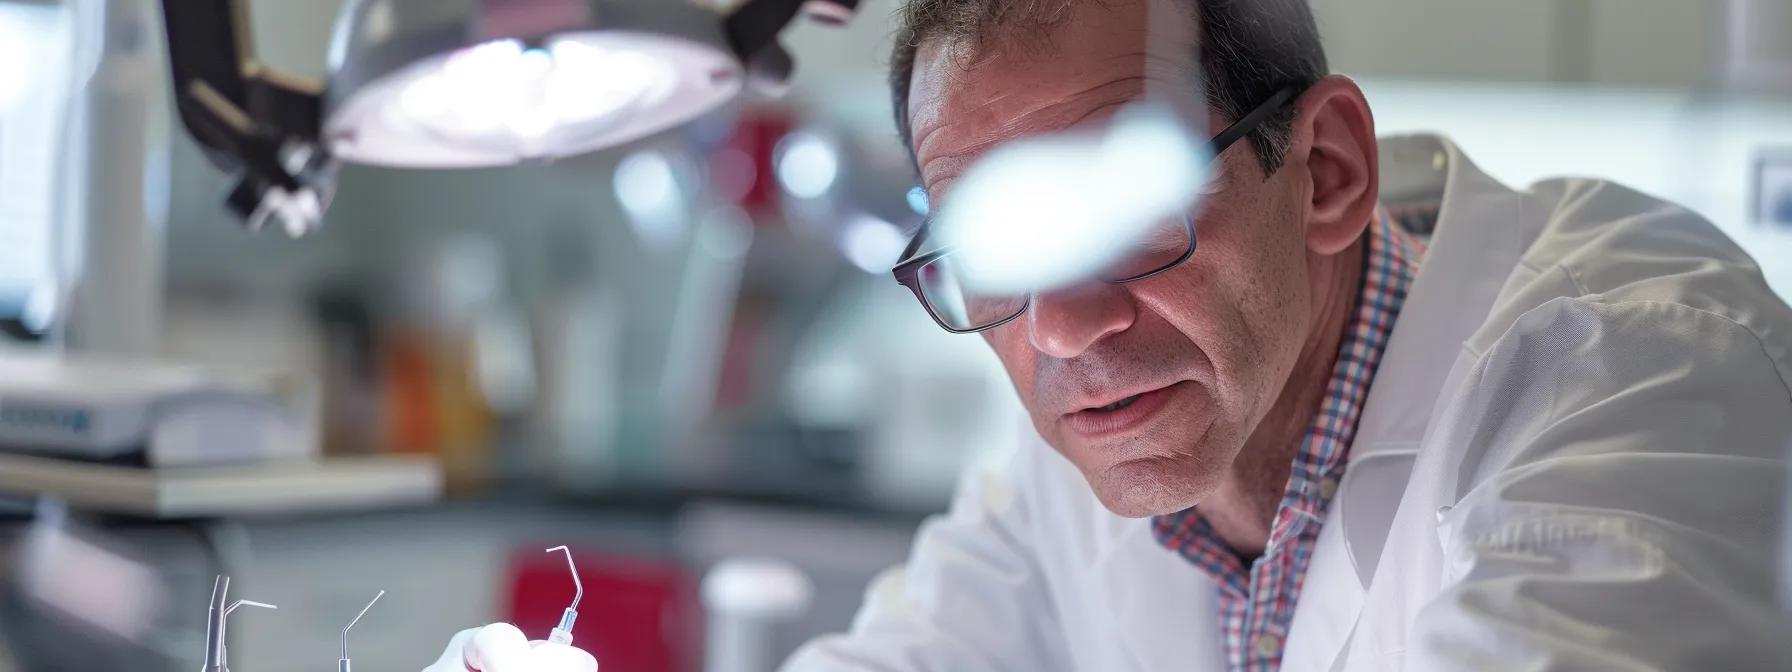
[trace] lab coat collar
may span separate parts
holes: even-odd
[[[1383,184],[1399,184],[1404,190],[1425,189],[1442,192],[1437,227],[1422,260],[1367,397],[1350,457],[1350,465],[1390,452],[1411,452],[1422,438],[1448,374],[1463,345],[1489,314],[1503,282],[1522,254],[1530,238],[1519,224],[1521,213],[1533,207],[1527,195],[1511,190],[1479,170],[1453,142],[1436,135],[1391,136],[1380,140],[1380,164]]]
[[[1535,235],[1534,198],[1510,189],[1483,173],[1450,141],[1434,134],[1383,138],[1379,144],[1384,198],[1391,187],[1405,193],[1442,194],[1435,230],[1390,337],[1364,406],[1331,520],[1337,521],[1361,587],[1366,588],[1378,563],[1396,509],[1406,487],[1416,452],[1451,375],[1459,375],[1458,359],[1464,356],[1464,345],[1492,309],[1502,285]]]

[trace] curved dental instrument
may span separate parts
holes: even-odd
[[[572,640],[571,632],[578,615],[577,606],[582,597],[583,588],[569,549],[564,545],[546,549],[548,553],[561,551],[565,553],[570,571],[575,585],[576,592],[571,604],[564,612],[558,626],[552,629],[548,641],[560,644],[570,644]]]
[[[206,656],[202,672],[228,672],[228,652],[225,644],[227,616],[238,608],[245,605],[262,608],[277,609],[274,605],[248,600],[238,600],[226,605],[229,582],[229,577],[220,575],[215,579],[214,587],[208,612],[206,639]]]
[[[387,591],[381,590],[360,612],[354,619],[341,630],[341,653],[338,664],[338,672],[351,672],[352,662],[348,654],[348,632]]]

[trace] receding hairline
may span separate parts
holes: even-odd
[[[911,56],[903,68],[911,81],[918,70],[914,57],[929,43],[939,43],[947,52],[947,61],[953,69],[951,76],[962,75],[988,59],[1011,53],[1009,49],[1018,50],[1021,55],[1035,57],[1048,54],[1053,47],[1058,32],[1067,25],[1074,8],[1080,5],[1091,5],[1108,8],[1120,5],[1150,5],[1154,0],[1019,0],[1029,11],[1023,14],[1012,12],[997,12],[974,22],[962,19],[933,23],[921,22],[916,6],[977,6],[978,2],[999,2],[999,0],[975,0],[955,5],[954,0],[921,0],[908,3],[903,12],[907,26],[928,26],[926,34],[907,36],[907,46],[897,45]],[[1195,0],[1170,0],[1172,4],[1182,5]],[[897,111],[906,117],[907,109]],[[961,9],[960,14],[971,13]]]
[[[1209,104],[1222,118],[1237,119],[1281,87],[1306,88],[1330,73],[1307,0],[1167,0],[1191,20],[1191,78],[1199,84]],[[904,6],[891,57],[889,83],[892,92],[894,120],[904,146],[915,159],[913,130],[909,113],[911,87],[919,45],[939,37],[958,41],[973,58],[991,44],[1048,47],[1053,31],[1064,24],[1077,6],[1114,6],[1117,0],[916,0]],[[1246,138],[1267,173],[1275,173],[1285,157],[1295,112],[1292,105],[1274,113]],[[1130,4],[1149,5],[1154,0],[1124,0]]]
[[[1009,112],[998,127],[979,129],[980,136],[958,137],[946,152],[929,145],[936,132],[951,124],[941,122],[938,115],[909,116],[913,138],[909,140],[917,168],[924,177],[933,176],[927,169],[937,164],[969,159],[1018,135],[1054,132],[1072,128],[1106,112],[1113,112],[1143,96],[1148,86],[1143,75],[1134,73],[1090,80],[1089,85],[1065,92],[1066,98],[1048,100]],[[916,96],[910,103],[911,109],[928,103],[922,96]],[[963,70],[945,74],[955,78],[967,72]]]
[[[998,58],[1038,58],[1050,55],[1071,22],[1072,14],[1079,5],[1079,0],[1032,0],[1027,6],[1041,9],[1039,14],[1008,18],[1008,23],[985,21],[977,26],[955,25],[952,30],[932,32],[913,38],[908,54],[906,89],[902,97],[904,108],[896,111],[903,141],[914,154],[925,144],[927,132],[915,133],[914,106],[921,101],[914,95],[914,83],[927,67],[940,62],[921,58],[934,47],[943,60],[944,75],[949,81],[972,75],[977,68]],[[1141,82],[1139,94],[1143,91],[1147,68],[1129,63],[1133,74],[1091,83],[1082,93],[1111,87],[1131,81]],[[1067,123],[1043,125],[1052,128],[1076,123],[1093,111],[1126,101],[1114,99],[1090,101],[1088,110],[1074,110],[1060,116],[1078,116]],[[1124,6],[1148,7],[1154,0],[1081,0],[1081,5],[1112,9]],[[1138,49],[1113,54],[1114,59],[1137,58],[1140,64],[1148,63],[1154,54],[1142,42]],[[1200,80],[1199,64],[1191,59],[1180,66],[1187,67],[1191,83]],[[1169,0],[1173,6],[1186,7],[1185,1]],[[926,4],[945,4],[937,0],[929,0]],[[1030,110],[1021,116],[1033,115],[1039,110]],[[1141,34],[1151,29],[1141,26]],[[1183,19],[1195,18],[1185,13]]]

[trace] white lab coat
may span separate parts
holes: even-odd
[[[1774,596],[1785,455],[1792,439],[1792,312],[1768,290],[1751,259],[1704,220],[1682,209],[1603,181],[1550,180],[1518,193],[1489,179],[1441,137],[1384,139],[1383,184],[1409,187],[1442,180],[1440,220],[1370,391],[1341,486],[1327,514],[1286,641],[1283,670],[1792,670],[1792,643]],[[785,671],[1224,670],[1213,583],[1154,541],[1146,520],[1120,518],[1103,509],[1076,470],[1038,439],[1000,463],[968,473],[949,514],[924,524],[908,563],[876,580],[850,633],[811,642],[787,663]]]

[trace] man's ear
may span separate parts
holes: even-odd
[[[1379,189],[1378,151],[1372,114],[1364,96],[1355,82],[1345,76],[1331,75],[1312,86],[1299,98],[1299,110],[1294,124],[1291,151],[1300,154],[1305,168],[1303,177],[1312,181],[1306,234],[1308,248],[1315,253],[1325,255],[1338,254],[1356,242],[1363,232],[1376,207]]]

